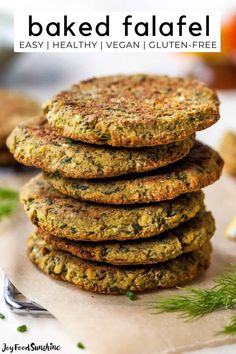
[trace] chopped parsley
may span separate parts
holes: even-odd
[[[17,331],[23,333],[27,331],[28,329],[26,325],[22,325],[18,327],[17,326]]]
[[[131,301],[134,301],[136,298],[136,294],[135,293],[131,291],[127,291],[126,293],[126,297]]]
[[[82,342],[78,342],[77,345],[77,347],[81,349],[85,349],[85,347],[83,343]]]

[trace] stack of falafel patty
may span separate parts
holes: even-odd
[[[8,138],[8,147],[18,161],[24,164],[41,168],[45,171],[26,183],[21,193],[21,200],[28,216],[37,229],[30,237],[28,243],[28,254],[30,259],[39,268],[53,277],[73,283],[86,290],[101,293],[119,294],[129,291],[137,292],[159,288],[172,287],[194,278],[209,266],[211,249],[209,241],[215,230],[214,218],[204,207],[204,195],[201,189],[214,182],[221,176],[223,161],[215,150],[195,140],[195,132],[207,128],[219,119],[219,104],[215,93],[204,85],[191,79],[174,78],[150,75],[133,75],[97,78],[84,81],[61,93],[44,105],[44,116],[32,122],[19,125]]]

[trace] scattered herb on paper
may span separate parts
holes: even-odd
[[[5,315],[1,313],[0,314],[0,319],[3,319],[1,320],[5,319]]]
[[[26,325],[22,325],[18,327],[17,326],[17,331],[23,333],[27,331],[28,329]]]
[[[127,291],[126,294],[126,296],[129,300],[134,301],[136,298],[136,294],[135,293],[131,291]]]
[[[218,332],[218,334],[235,335],[236,333],[236,317],[235,315],[231,317],[231,321],[230,321],[229,325],[225,326],[222,331]]]
[[[232,265],[231,268],[222,275],[214,280],[215,285],[211,288],[205,288],[207,289],[185,287],[187,288],[180,288],[187,291],[184,295],[175,295],[165,298],[160,299],[154,303],[154,307],[159,313],[166,312],[180,312],[181,316],[186,320],[193,320],[194,318],[198,318],[217,310],[228,310],[236,307],[236,265]],[[231,317],[231,322],[217,334],[225,334],[236,335],[236,317],[235,315]]]
[[[78,342],[77,345],[77,347],[81,349],[85,349],[85,347],[83,343],[82,342]]]
[[[0,187],[0,220],[4,217],[11,215],[16,209],[18,204],[18,192],[9,188],[6,188]]]

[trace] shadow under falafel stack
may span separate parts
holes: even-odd
[[[8,138],[8,147],[18,161],[24,164],[41,168],[44,172],[31,180],[22,188],[21,199],[28,216],[37,229],[28,241],[28,254],[31,261],[44,272],[56,278],[70,282],[86,290],[101,293],[119,294],[129,291],[141,291],[175,286],[194,278],[209,266],[211,249],[210,240],[215,230],[214,218],[204,207],[204,195],[201,189],[216,181],[221,175],[223,162],[218,153],[209,147],[195,140],[195,132],[209,127],[219,119],[219,104],[216,94],[203,84],[191,79],[175,78],[151,75],[132,75],[97,78],[81,82],[70,89],[59,94],[45,105],[43,116],[32,122],[19,125]]]

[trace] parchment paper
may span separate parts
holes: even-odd
[[[162,290],[143,295],[139,295],[136,301],[131,302],[124,296],[111,296],[91,294],[80,290],[73,286],[59,281],[53,280],[36,269],[28,260],[25,254],[25,238],[33,228],[24,215],[23,210],[19,212],[9,220],[5,220],[0,223],[0,246],[1,252],[0,265],[18,289],[26,296],[49,310],[65,327],[71,333],[79,336],[91,354],[150,354],[179,353],[208,346],[215,346],[236,341],[236,337],[216,336],[215,332],[228,323],[233,311],[220,311],[195,321],[186,323],[174,314],[155,314],[148,303],[160,297],[175,293],[180,290]],[[236,181],[225,176],[221,180],[212,186],[207,188],[206,193],[207,206],[214,214],[217,224],[217,231],[214,237],[214,248],[212,265],[205,275],[190,285],[196,286],[208,286],[212,284],[212,278],[223,272],[225,266],[236,262],[236,243],[224,239],[223,232],[227,224],[236,213]],[[15,186],[20,184],[25,178],[6,178],[1,184],[6,183]]]

